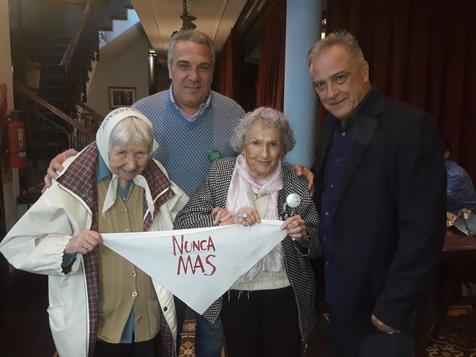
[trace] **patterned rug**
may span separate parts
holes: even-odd
[[[195,357],[195,353],[194,349],[195,343],[194,338],[195,340],[195,319],[187,319],[184,323],[182,332],[181,337],[181,344],[179,353],[179,357]],[[224,351],[223,350],[220,356],[225,357]]]
[[[434,323],[430,329],[428,337],[428,343],[426,349],[427,357],[476,357],[476,316],[470,305],[451,308],[446,317],[441,321]]]
[[[179,357],[190,357],[195,356],[194,349],[195,326],[195,320],[186,320],[184,323],[182,332],[181,337],[181,344],[179,353]]]

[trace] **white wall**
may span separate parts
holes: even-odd
[[[11,59],[10,39],[9,20],[9,15],[8,0],[0,0],[0,84],[7,84],[8,89],[8,110],[13,109],[13,77]],[[6,227],[7,231],[17,221],[17,211],[16,198],[19,192],[18,187],[18,170],[15,169],[10,171],[6,170],[2,167],[2,172],[4,184],[3,186],[4,198],[4,205],[1,205],[0,209],[4,209],[5,215]]]
[[[87,104],[99,114],[104,116],[111,111],[109,104],[109,87],[136,87],[136,100],[144,97],[148,95],[148,57],[149,43],[141,31],[136,34],[122,39],[123,35],[114,40],[100,51],[100,59],[97,63],[94,72],[94,76],[91,81],[87,97]]]

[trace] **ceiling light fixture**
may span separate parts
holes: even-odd
[[[182,20],[182,26],[181,30],[193,30],[197,27],[192,21],[196,20],[196,17],[189,15],[188,9],[187,6],[187,0],[183,0],[183,12],[181,16],[180,17]]]
[[[183,0],[183,11],[181,16],[180,17],[182,20],[182,26],[180,30],[194,30],[198,27],[192,22],[196,20],[196,17],[189,14],[187,4],[187,0]],[[173,31],[172,36],[177,32],[179,31]]]

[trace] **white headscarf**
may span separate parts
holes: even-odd
[[[109,165],[109,142],[112,131],[117,124],[124,119],[133,116],[139,118],[151,128],[153,128],[152,124],[148,118],[138,111],[134,109],[125,107],[121,107],[114,110],[109,113],[102,122],[96,134],[96,144],[100,155],[113,175],[109,185],[103,206],[102,215],[104,216],[108,209],[112,207],[116,200],[118,180],[120,178],[114,173],[113,173]],[[149,187],[145,179],[141,174],[134,177],[133,182],[144,189],[148,210],[153,218],[154,208],[154,204]],[[153,153],[159,146],[154,138],[151,153]]]

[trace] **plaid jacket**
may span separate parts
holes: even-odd
[[[98,212],[96,174],[96,166],[98,154],[97,148],[94,142],[86,147],[75,159],[64,173],[56,180],[60,184],[81,198],[91,210],[92,214],[92,221],[91,230],[98,230]],[[89,314],[89,341],[88,356],[92,356],[94,352],[95,343],[97,335],[98,323],[98,300],[99,296],[98,255],[96,249],[91,252],[83,256],[87,286]],[[162,172],[152,159],[148,163],[142,174],[148,183],[153,198],[156,198],[162,191],[167,190],[164,194],[160,195],[154,202],[156,215],[159,211],[161,206],[176,194],[170,189],[171,183],[169,180]],[[175,356],[175,343],[170,329],[165,319],[162,317],[160,329],[160,356]],[[148,230],[153,222],[149,213],[144,220],[144,231]],[[144,197],[144,204],[143,211],[147,212],[147,204]]]

